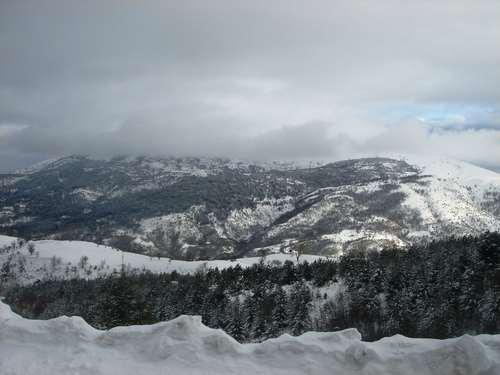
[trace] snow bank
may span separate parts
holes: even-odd
[[[394,374],[417,375],[491,375],[500,373],[500,336],[466,336],[448,340],[412,339],[401,336],[395,336],[372,343],[362,342],[358,330],[352,329],[329,333],[307,333],[299,337],[286,335],[257,344],[240,344],[221,330],[210,329],[202,324],[199,316],[182,316],[170,321],[147,326],[118,327],[107,331],[95,330],[79,317],[62,317],[45,321],[24,319],[13,313],[8,306],[0,302],[0,375],[113,374],[166,374],[202,374],[206,375],[215,374],[287,374],[344,374],[389,375]]]

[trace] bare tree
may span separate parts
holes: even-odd
[[[35,244],[33,242],[29,242],[27,246],[27,249],[30,255],[33,255],[35,251]]]
[[[299,263],[300,259],[300,257],[308,251],[309,247],[309,245],[307,241],[301,240],[303,241],[298,241],[293,245],[293,249],[292,251],[296,258],[297,264]]]

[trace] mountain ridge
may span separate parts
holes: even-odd
[[[297,242],[303,242],[308,253],[323,255],[335,255],[358,248],[375,249],[385,246],[403,247],[424,237],[469,233],[474,234],[500,228],[500,174],[462,162],[445,159],[430,161],[408,161],[389,158],[368,158],[347,160],[324,164],[273,162],[259,164],[227,159],[193,158],[123,157],[103,160],[74,155],[45,163],[17,174],[0,176],[0,231],[6,234],[37,239],[43,238],[91,241],[110,245],[124,250],[179,259],[231,258],[279,252],[291,252]]]

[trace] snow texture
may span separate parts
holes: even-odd
[[[410,157],[410,162],[419,167],[423,176],[430,176],[424,180],[428,183],[424,186],[413,183],[401,184],[400,189],[407,196],[405,206],[415,209],[419,212],[424,224],[428,225],[428,232],[432,235],[439,235],[444,222],[447,226],[446,231],[453,232],[452,228],[456,228],[463,234],[473,234],[485,231],[500,231],[500,220],[495,214],[485,209],[484,205],[488,192],[500,190],[500,174],[460,161],[445,158],[437,159],[426,159]],[[410,233],[409,237],[419,237],[419,233]]]
[[[45,321],[25,319],[13,313],[7,305],[0,301],[0,375],[47,375],[68,374],[93,375],[116,374],[182,375],[267,374],[293,374],[394,375],[492,375],[500,373],[500,335],[465,336],[446,340],[412,339],[401,336],[388,337],[373,343],[363,342],[358,331],[354,329],[328,333],[309,332],[297,337],[286,335],[257,344],[240,344],[221,330],[204,327],[199,316],[181,316],[170,321],[146,326],[117,327],[106,331],[95,330],[81,318],[64,316]]]
[[[33,282],[39,279],[50,278],[65,278],[78,277],[93,278],[121,270],[122,264],[129,271],[139,271],[146,270],[157,273],[176,271],[182,273],[193,273],[201,269],[216,268],[222,269],[236,266],[247,267],[264,260],[267,263],[290,261],[297,262],[294,254],[272,254],[264,258],[258,257],[250,257],[233,260],[191,261],[183,261],[154,257],[121,251],[114,248],[89,242],[77,241],[42,240],[30,242],[36,247],[33,254],[29,253],[27,244],[5,253],[0,252],[0,266],[12,253],[17,254],[24,264],[24,272],[19,275],[19,281],[24,284]],[[16,237],[0,236],[0,250],[17,241]],[[300,262],[312,262],[326,257],[310,255],[301,255]],[[85,258],[84,265],[81,258]]]
[[[238,240],[248,240],[256,230],[265,228],[272,224],[275,220],[285,213],[293,210],[294,206],[292,197],[289,196],[281,199],[275,199],[269,198],[257,203],[255,208],[244,208],[231,211],[225,223],[225,228],[229,237]]]

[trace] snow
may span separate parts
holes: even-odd
[[[322,233],[321,239],[333,243],[328,249],[333,254],[341,254],[350,243],[363,240],[378,244],[379,248],[389,243],[402,247],[408,243],[432,236],[436,238],[445,236],[465,234],[476,235],[485,231],[500,231],[500,220],[495,210],[494,195],[500,191],[500,174],[468,163],[447,158],[432,158],[409,156],[402,158],[417,168],[402,174],[398,169],[396,174],[402,179],[395,179],[391,182],[398,185],[398,191],[406,196],[400,210],[406,215],[400,222],[392,218],[372,215],[358,220],[358,214],[367,207],[348,201],[350,193],[375,193],[386,185],[389,181],[375,181],[340,187],[325,187],[312,192],[303,198],[303,202],[321,200],[284,223],[275,226],[266,233],[266,239],[280,241],[284,236],[293,237],[304,227],[312,227],[322,220],[338,216],[342,212],[345,218],[352,218],[351,222],[333,233]],[[382,164],[388,169],[399,167],[396,161],[387,161]],[[358,168],[371,167],[360,161]]]
[[[37,163],[27,168],[21,169],[16,170],[15,173],[20,174],[29,174],[33,173],[33,174],[47,167],[58,160],[60,160],[57,158],[50,158],[52,159],[47,159],[43,161]]]
[[[311,227],[324,217],[334,215],[339,209],[349,207],[352,205],[352,198],[345,195],[338,195],[335,193],[327,195],[321,200],[299,214],[293,217],[285,223],[274,226],[273,228],[266,233],[266,238],[271,238],[279,236],[289,228],[300,227]]]
[[[258,228],[264,228],[270,225],[278,218],[285,213],[294,210],[293,198],[289,196],[280,199],[268,198],[258,202],[254,208],[250,208],[248,207],[231,211],[225,223],[225,229],[228,236],[230,238],[238,240],[248,240]]]
[[[184,213],[175,213],[167,215],[145,219],[141,221],[140,225],[142,234],[148,239],[155,231],[159,231],[164,242],[169,243],[174,237],[183,244],[188,243],[198,243],[202,238],[202,234],[198,226],[197,220],[198,212],[203,210],[204,206],[194,206]]]
[[[217,268],[222,269],[237,266],[248,267],[261,261],[262,257],[251,257],[232,260],[188,261],[172,260],[168,258],[161,258],[126,252],[110,247],[89,242],[79,241],[40,240],[30,242],[35,245],[35,253],[30,255],[25,244],[19,251],[26,261],[26,278],[20,281],[27,283],[46,277],[63,277],[67,276],[94,277],[105,275],[121,269],[123,263],[128,270],[146,270],[157,273],[166,272],[192,273],[205,268]],[[277,262],[291,261],[296,262],[294,254],[272,254],[265,257],[264,262],[271,264]],[[17,238],[0,235],[0,248],[11,245]],[[300,261],[312,262],[326,257],[310,255],[301,255]],[[72,272],[68,275],[66,268],[78,267],[82,257],[86,257],[86,266]],[[0,266],[2,261],[8,258],[7,254],[0,253]],[[53,258],[61,260],[56,266],[52,266]]]
[[[422,220],[422,224],[427,225],[433,224],[437,221],[432,211],[426,198],[422,193],[425,190],[420,185],[411,183],[401,184],[399,190],[404,193],[406,197],[405,201],[403,205],[409,208],[414,209],[418,211],[420,215]]]
[[[500,335],[465,336],[446,340],[412,339],[401,336],[394,336],[371,343],[363,342],[357,329],[349,329],[337,332],[309,332],[297,337],[286,335],[255,344],[240,344],[221,330],[204,327],[199,316],[181,316],[170,321],[146,326],[117,327],[106,331],[97,330],[89,326],[82,318],[65,316],[45,321],[25,319],[13,313],[7,305],[0,301],[0,373],[4,375],[112,374],[133,375],[139,374],[160,375],[263,374],[288,375],[303,374],[320,375],[324,374],[363,375],[491,375],[500,373]]]
[[[458,229],[462,233],[473,234],[487,230],[492,231],[500,230],[500,221],[496,215],[484,208],[486,194],[490,191],[500,191],[500,174],[465,162],[446,158],[435,159],[411,157],[409,161],[419,167],[422,175],[429,175],[422,180],[425,184],[411,183],[404,183],[400,185],[400,190],[407,196],[404,205],[419,212],[423,223],[431,234],[439,234],[439,226],[445,223],[449,227],[445,230],[450,231],[449,225]],[[412,232],[408,237],[416,237]]]
[[[0,248],[11,245],[12,243],[17,241],[17,238],[15,237],[10,236],[0,235]]]
[[[495,172],[472,164],[467,162],[445,157],[439,157],[441,158],[410,155],[406,155],[403,159],[420,169],[422,175],[430,175],[438,179],[445,180],[451,183],[455,183],[476,190],[478,194],[478,198],[482,198],[482,193],[490,189],[500,189],[500,174]]]
[[[134,244],[149,254],[160,253],[159,248],[185,252],[194,245],[219,244],[226,254],[233,251],[232,241],[246,241],[262,234],[265,248],[274,252],[287,247],[282,238],[299,239],[305,228],[320,227],[322,239],[332,242],[324,250],[337,255],[351,242],[365,239],[371,242],[379,242],[380,247],[390,242],[401,246],[424,237],[437,238],[448,235],[471,234],[500,230],[497,195],[500,191],[500,174],[468,163],[447,158],[426,157],[406,155],[403,159],[416,166],[419,171],[402,169],[399,161],[383,161],[382,165],[389,171],[395,172],[389,181],[375,181],[337,187],[324,187],[311,192],[299,200],[302,205],[315,203],[286,221],[273,225],[276,219],[295,208],[296,200],[288,196],[279,199],[267,198],[256,202],[253,206],[232,210],[224,220],[202,206],[193,206],[185,211],[143,219],[137,229],[123,232],[135,238]],[[251,162],[220,159],[176,159],[148,158],[132,158],[127,161],[142,164],[131,174],[141,182],[142,175],[137,171],[153,171],[153,176],[172,175],[200,175],[217,173],[227,168],[250,169]],[[368,208],[352,199],[352,193],[375,193],[388,184],[397,185],[406,198],[401,208],[402,219],[392,216],[364,216],[363,211]],[[259,163],[260,168],[289,170],[301,167],[322,165],[320,161]],[[91,202],[99,198],[100,193],[87,188],[74,189],[73,194]],[[5,228],[24,221],[37,220],[32,217],[19,217],[18,221],[8,220],[13,211],[4,206]],[[361,159],[355,164],[361,170],[376,169],[377,163]],[[71,162],[72,157],[45,164],[45,168],[51,168],[61,163]],[[328,227],[335,219],[341,222],[338,227]],[[365,229],[365,233],[357,230],[355,236],[348,234],[355,229]],[[145,183],[130,189],[146,189]],[[127,169],[127,164],[120,164],[117,168]],[[114,194],[122,194],[126,190],[116,190]],[[200,220],[206,216],[209,220]],[[149,188],[156,186],[156,181]]]
[[[462,161],[446,158],[442,158],[434,160],[428,161],[421,165],[423,169],[423,173],[432,175],[443,178],[449,178],[464,182],[468,185],[481,184],[479,185],[491,184],[500,186],[500,174],[490,170]]]
[[[353,230],[347,229],[339,232],[339,233],[321,235],[321,239],[331,241],[336,243],[343,244],[361,239],[366,240],[370,240],[378,242],[390,242],[399,247],[403,247],[407,244],[400,239],[396,235],[386,232],[381,231],[377,232],[373,231],[360,229],[361,230]]]
[[[79,197],[83,200],[90,201],[88,202],[93,202],[95,201],[103,195],[102,193],[88,189],[78,188],[79,189],[74,189],[71,193],[71,194]]]

